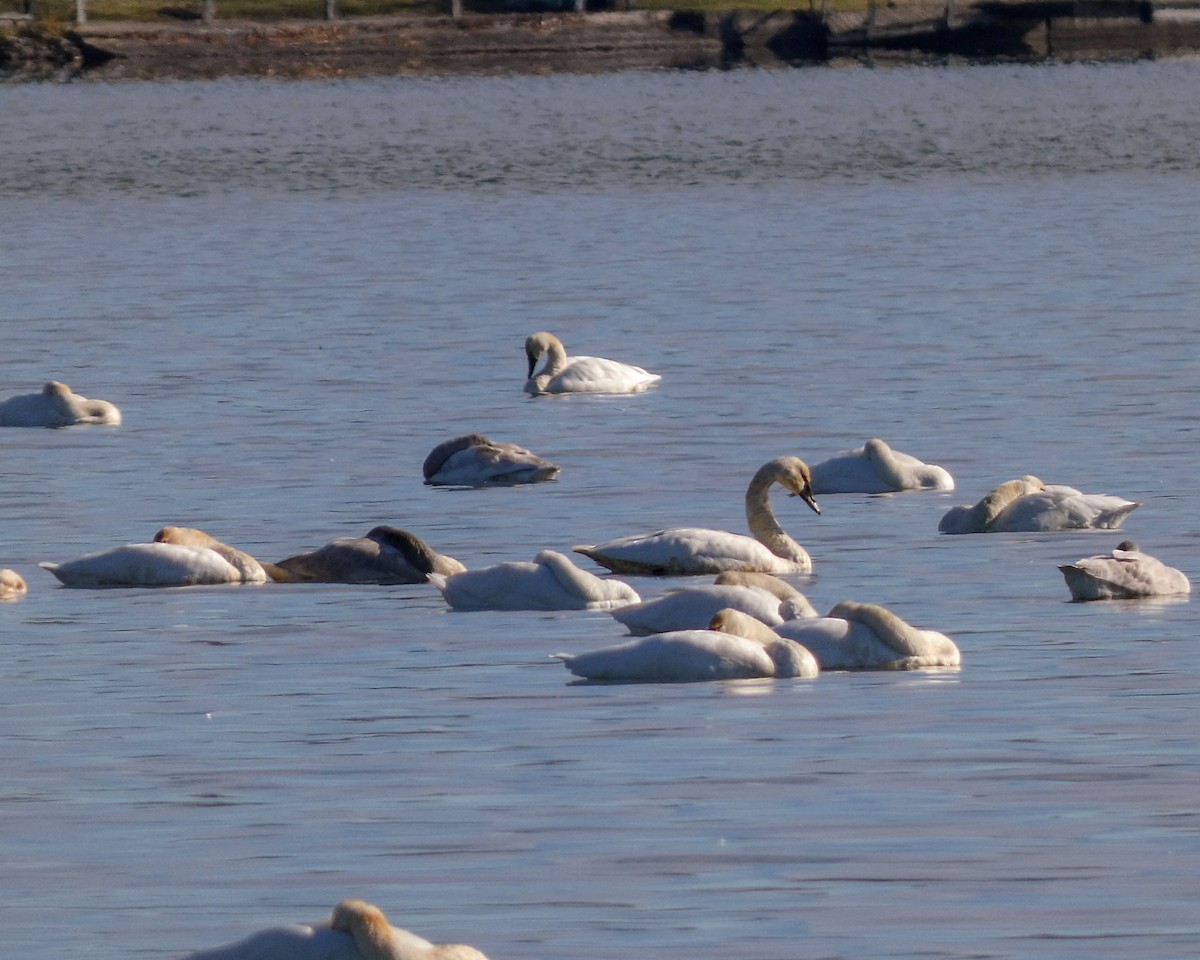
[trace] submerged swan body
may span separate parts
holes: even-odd
[[[120,425],[121,415],[117,407],[108,401],[92,400],[73,393],[67,385],[56,381],[49,381],[39,393],[15,396],[0,403],[0,426],[57,428],[82,424],[97,424]]]
[[[745,496],[746,518],[753,537],[704,528],[672,528],[653,533],[629,536],[592,546],[577,546],[573,549],[616,573],[660,575],[718,574],[728,570],[768,573],[806,573],[811,571],[812,563],[807,551],[787,534],[778,523],[768,497],[769,488],[777,482],[791,493],[802,498],[816,514],[821,512],[811,490],[809,467],[797,457],[781,457],[769,461],[758,469],[751,480]]]
[[[183,960],[488,960],[484,954],[472,947],[461,944],[434,944],[406,930],[392,926],[379,908],[360,900],[349,899],[337,904],[328,924],[280,926],[263,930],[235,943],[190,954]]]
[[[603,358],[584,356],[568,357],[561,341],[549,332],[538,332],[529,336],[525,342],[528,370],[525,392],[533,394],[544,394],[578,392],[607,393],[634,393],[644,391],[661,379],[660,375],[651,373],[641,367]],[[540,374],[534,375],[538,362],[544,355],[547,359]]]
[[[1083,493],[1071,487],[1062,485],[1046,485],[1036,477],[1028,475],[999,485],[973,506],[954,507],[944,515],[939,524],[939,531],[949,534],[1000,532],[1033,532],[1091,528],[1116,529],[1140,503],[1109,495]]]
[[[471,434],[442,443],[433,449],[423,464],[424,483],[430,485],[465,486],[494,486],[530,483],[554,480],[560,471],[560,467],[514,444],[494,442],[482,434]]]
[[[592,681],[665,683],[764,678],[811,678],[818,675],[819,667],[813,655],[801,645],[776,635],[760,621],[734,610],[722,610],[715,615],[709,629],[673,631],[655,634],[583,654],[553,654],[575,675]]]
[[[430,579],[439,589],[450,606],[462,610],[556,610],[611,609],[637,603],[641,599],[635,590],[621,581],[603,579],[579,568],[564,554],[544,549],[530,562],[509,562],[478,570],[470,570],[447,577],[431,574]]]
[[[1184,573],[1139,550],[1135,542],[1127,540],[1122,542],[1111,553],[1083,558],[1074,563],[1059,566],[1073,599],[1079,601],[1114,599],[1135,599],[1159,596],[1186,595],[1191,591],[1190,580]]]
[[[465,567],[455,559],[437,554],[428,544],[410,532],[382,524],[373,528],[363,537],[338,538],[310,553],[293,556],[280,561],[274,566],[283,572],[281,578],[294,582],[404,584],[427,582],[430,574],[450,575],[464,571]]]
[[[858,493],[873,494],[914,490],[954,490],[954,480],[947,470],[939,466],[925,463],[914,457],[892,449],[882,439],[872,438],[861,448],[846,452],[811,466],[813,494]]]
[[[819,662],[822,670],[878,670],[960,666],[961,654],[954,642],[944,634],[911,626],[886,608],[877,605],[844,601],[835,606],[825,618],[789,620],[775,629],[779,635],[796,641],[809,649]]]
[[[0,569],[0,601],[5,601],[18,599],[27,593],[27,585],[25,581],[17,572],[10,569]]]
[[[627,627],[631,635],[640,636],[663,632],[705,628],[720,609],[735,609],[773,628],[788,619],[818,615],[803,594],[785,582],[767,574],[752,574],[730,571],[717,576],[715,584],[671,590],[659,597],[614,610],[612,616]]]

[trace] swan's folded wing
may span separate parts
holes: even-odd
[[[189,954],[182,960],[363,960],[350,935],[325,927],[295,925],[265,929],[235,943]]]

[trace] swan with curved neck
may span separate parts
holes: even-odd
[[[248,553],[229,546],[201,530],[194,528],[168,526],[159,530],[154,537],[154,542],[206,548],[215,552],[237,570],[243,582],[264,582],[268,579],[280,579],[279,572],[273,564],[262,563]]]
[[[759,468],[750,481],[745,496],[745,513],[753,537],[705,528],[672,528],[649,534],[628,536],[597,545],[573,547],[574,551],[588,556],[601,565],[617,573],[659,575],[717,574],[729,570],[769,573],[809,573],[813,567],[810,555],[779,524],[769,499],[769,489],[777,483],[790,493],[799,497],[819,516],[820,510],[811,489],[810,470],[798,457],[786,456],[768,461]]]
[[[121,424],[121,414],[117,407],[108,401],[89,399],[72,392],[69,386],[57,381],[48,381],[40,393],[16,396],[0,403],[0,426],[57,428],[84,424],[117,425]]]
[[[552,333],[543,331],[529,335],[524,345],[529,367],[524,392],[537,395],[542,394],[581,392],[604,393],[634,393],[644,391],[661,379],[660,375],[651,373],[641,367],[604,358],[581,356],[568,357],[562,342]],[[544,355],[545,363],[540,373],[535,374],[539,361]]]
[[[815,494],[838,493],[860,493],[873,494],[914,490],[952,490],[955,482],[949,472],[939,466],[925,463],[914,457],[896,450],[879,438],[870,438],[861,449],[846,452],[812,466],[812,483]]]
[[[477,570],[470,570],[447,577],[431,574],[429,579],[440,591],[451,607],[462,610],[566,610],[576,609],[609,610],[639,603],[640,597],[633,588],[618,580],[603,579],[579,568],[564,554],[544,549],[536,554],[532,562],[509,562]]]
[[[27,584],[17,572],[9,568],[0,569],[0,601],[5,601],[18,599],[27,593]]]
[[[914,669],[933,667],[952,667],[961,665],[961,654],[955,643],[945,634],[914,627],[881,605],[844,601],[833,607],[826,617],[789,620],[774,629],[778,635],[795,640],[811,651],[824,670],[859,670]]]
[[[656,633],[706,627],[717,613],[724,609],[738,610],[772,628],[791,618],[818,615],[804,595],[789,584],[771,575],[738,571],[726,571],[716,577],[714,584],[671,590],[659,597],[613,610],[611,615],[637,637]]]
[[[1162,596],[1184,596],[1191,592],[1190,581],[1186,574],[1141,551],[1133,540],[1124,540],[1110,553],[1083,558],[1073,563],[1059,566],[1074,601],[1117,599],[1137,599]]]
[[[278,578],[293,582],[406,584],[427,582],[430,574],[453,575],[466,569],[458,560],[437,553],[423,540],[411,532],[390,526],[382,525],[373,528],[363,537],[338,538],[309,553],[296,555],[280,561],[274,565],[283,574]]]
[[[1047,485],[1035,476],[1027,475],[998,485],[973,506],[954,507],[945,514],[939,524],[939,531],[948,534],[1007,532],[1032,532],[1091,528],[1116,529],[1140,503],[1105,494],[1087,494],[1066,485]]]
[[[424,482],[428,485],[461,486],[488,486],[511,485],[546,481],[555,479],[560,471],[559,466],[534,454],[530,451],[511,443],[498,443],[481,434],[469,434],[443,443],[434,448],[423,463]]]

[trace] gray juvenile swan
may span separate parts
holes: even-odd
[[[574,551],[587,556],[616,573],[660,575],[718,574],[729,569],[771,574],[811,572],[812,562],[808,553],[779,525],[769,500],[769,489],[775,482],[803,500],[819,516],[820,510],[812,492],[809,467],[797,457],[785,456],[768,461],[757,470],[750,482],[745,495],[745,508],[748,525],[753,537],[705,528],[671,528],[648,534],[628,536],[597,545],[573,547]]]
[[[618,580],[603,579],[579,568],[564,554],[544,549],[536,554],[532,562],[509,562],[486,568],[461,572],[448,577],[431,574],[429,579],[440,591],[450,606],[462,610],[555,610],[612,609],[639,602],[640,597],[633,588]]]
[[[954,490],[954,480],[947,470],[940,466],[925,463],[914,457],[893,449],[881,439],[871,438],[860,448],[842,453],[812,466],[812,486],[815,494],[855,493],[873,494],[914,490]]]
[[[453,575],[466,569],[458,560],[437,553],[418,536],[396,527],[381,525],[373,528],[363,537],[338,538],[311,552],[286,558],[274,565],[284,573],[278,578],[296,582],[405,584],[427,582],[430,574]]]
[[[474,487],[512,485],[554,480],[560,471],[559,466],[534,454],[530,451],[511,443],[498,443],[481,434],[471,434],[444,442],[433,449],[423,464],[424,483],[428,485],[467,486]]]
[[[963,534],[997,532],[1033,532],[1093,528],[1116,529],[1140,503],[1105,494],[1085,494],[1069,486],[1045,484],[1035,476],[1028,475],[998,485],[975,505],[954,507],[945,514],[939,524],[939,531],[948,534]]]
[[[551,333],[542,331],[531,335],[525,341],[528,370],[524,391],[533,394],[546,394],[576,392],[611,393],[634,393],[644,391],[661,379],[660,375],[651,373],[641,367],[603,358],[584,356],[568,357],[561,341]],[[547,359],[541,373],[534,375],[538,362],[544,355]]]
[[[189,954],[182,960],[488,960],[484,954],[472,947],[462,944],[434,944],[406,930],[392,926],[380,909],[362,900],[346,899],[336,906],[329,922],[325,924],[279,926],[262,930],[238,942]]]
[[[1082,558],[1074,563],[1059,565],[1073,600],[1082,601],[1113,599],[1135,599],[1160,596],[1187,595],[1191,589],[1189,578],[1182,572],[1141,551],[1133,540],[1124,540],[1111,553]]]
[[[120,425],[121,415],[117,407],[109,402],[101,400],[91,400],[74,393],[66,384],[50,380],[39,393],[15,396],[0,403],[0,426],[58,428],[75,425],[90,424]]]

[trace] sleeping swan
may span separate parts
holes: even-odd
[[[553,654],[574,674],[589,680],[613,682],[686,682],[762,678],[812,678],[818,675],[819,667],[813,655],[798,643],[781,638],[759,621],[736,610],[721,610],[714,617],[708,629],[674,631],[655,634],[583,654]]]
[[[23,578],[12,569],[0,569],[0,601],[16,600],[23,596],[27,593],[27,585]]]
[[[1027,476],[1000,484],[975,505],[954,507],[944,515],[939,524],[939,531],[949,534],[961,534],[995,532],[1033,532],[1089,528],[1118,529],[1126,516],[1141,504],[1110,495],[1084,494],[1071,487],[1060,485],[1046,485],[1035,476]]]
[[[947,470],[939,466],[925,463],[912,456],[892,449],[882,439],[872,438],[861,448],[844,452],[811,467],[813,494],[858,493],[874,494],[912,490],[954,490],[954,480]]]
[[[717,576],[715,584],[671,590],[660,597],[623,607],[612,612],[612,616],[636,636],[672,631],[705,628],[720,609],[736,609],[772,628],[794,617],[818,616],[802,593],[784,581],[767,574],[727,571]]]
[[[347,899],[338,904],[328,924],[282,926],[263,930],[233,944],[190,954],[183,960],[488,960],[482,952],[464,944],[434,944],[406,930],[391,926],[384,914],[376,907],[361,900]]]
[[[750,482],[745,497],[745,508],[748,525],[754,537],[703,528],[672,528],[649,534],[628,536],[594,546],[574,546],[574,551],[590,557],[601,565],[617,573],[663,575],[715,574],[728,570],[769,573],[808,573],[813,563],[804,548],[789,536],[778,523],[768,497],[769,488],[777,482],[794,495],[801,497],[816,514],[821,512],[811,490],[809,467],[797,457],[780,457],[767,462],[757,470]]]
[[[429,575],[435,573],[447,576],[464,571],[465,567],[455,559],[437,554],[428,544],[412,533],[395,527],[381,525],[373,528],[363,537],[338,538],[310,553],[298,555],[279,561],[275,566],[283,571],[283,579],[295,582],[403,584],[427,582]]]
[[[0,403],[0,426],[15,427],[40,427],[57,428],[80,424],[97,424],[120,425],[121,415],[116,405],[102,400],[91,400],[73,393],[67,385],[56,381],[49,381],[40,393],[15,396]]]
[[[265,568],[250,555],[228,546],[200,531],[189,528],[167,527],[157,533],[154,542],[131,544],[83,556],[60,564],[45,562],[38,564],[69,587],[167,587],[264,582],[269,578]]]
[[[940,633],[913,627],[882,606],[844,601],[835,606],[826,617],[790,620],[775,628],[776,634],[796,641],[811,651],[818,661],[822,671],[848,670],[915,669],[929,667],[960,666],[961,653],[950,638]]]
[[[441,443],[430,452],[423,465],[424,482],[428,485],[483,486],[521,484],[552,480],[559,474],[560,467],[514,444],[494,442],[482,434],[471,434]]]
[[[1190,593],[1190,581],[1182,571],[1164,564],[1155,558],[1140,551],[1136,543],[1125,539],[1109,554],[1088,557],[1060,566],[1073,600],[1080,601],[1111,599],[1133,599],[1158,596],[1183,595]]]
[[[462,610],[562,610],[609,609],[639,602],[640,596],[622,581],[602,579],[575,566],[567,555],[549,550],[544,550],[535,555],[533,562],[510,562],[487,568],[462,572],[446,577],[432,573],[428,579],[439,589],[450,606]]]
[[[631,393],[642,392],[661,379],[660,375],[651,373],[640,367],[608,359],[584,356],[568,357],[561,341],[550,332],[537,332],[526,338],[525,349],[528,361],[528,371],[525,392],[536,395],[575,392],[612,393]],[[544,354],[547,358],[541,373],[535,376],[535,370],[539,360]]]

